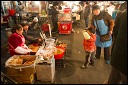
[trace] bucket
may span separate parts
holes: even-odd
[[[58,47],[56,47],[57,51],[58,52],[54,52],[54,58],[57,59],[61,59],[63,57],[65,53],[65,49],[61,47],[56,46]]]

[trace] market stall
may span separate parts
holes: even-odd
[[[15,55],[9,58],[5,63],[6,71],[6,75],[8,76],[19,84],[33,84],[36,80],[38,81],[45,82],[49,82],[53,83],[54,79],[55,71],[55,67],[57,66],[61,68],[66,66],[64,66],[64,61],[65,51],[67,47],[68,46],[64,43],[57,43],[55,39],[51,38],[44,38],[42,45],[36,44],[34,44],[27,46],[33,51],[29,54],[31,55]],[[47,75],[46,73],[47,71]]]
[[[59,34],[71,34],[72,28],[72,22],[71,9],[70,8],[66,8],[64,11],[64,13],[62,13],[58,14],[58,26]]]

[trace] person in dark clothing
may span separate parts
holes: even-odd
[[[116,16],[119,11],[120,4],[116,4],[114,11],[112,13],[112,17],[114,21],[116,17]]]
[[[90,12],[90,7],[89,2],[86,2],[86,7],[84,9],[84,16],[86,28],[88,27],[89,17],[91,10]]]
[[[127,11],[123,12],[119,18],[118,23],[115,24],[115,26],[118,25],[117,28],[118,26],[118,34],[116,36],[115,43],[113,45],[113,49],[111,55],[111,63],[112,67],[110,75],[109,74],[108,84],[127,84]]]
[[[58,5],[54,4],[53,5],[51,8],[51,12],[52,20],[53,25],[52,32],[58,32],[58,26],[57,21],[58,23],[58,18],[57,14],[60,13],[56,10],[56,6]]]
[[[26,38],[24,39],[28,41],[28,44],[37,43],[42,41],[42,39],[38,38],[33,38],[33,37],[28,35],[27,33],[29,26],[29,24],[27,23],[21,23],[21,24],[23,28],[23,36]]]
[[[127,9],[127,2],[123,2],[125,3],[122,3],[119,9],[119,13],[118,11],[115,21],[115,25],[116,24],[113,29],[113,39],[114,41],[116,37],[118,33],[119,28],[118,30],[120,24],[119,23],[118,21],[120,20],[120,16],[122,13],[123,12]]]
[[[24,6],[22,5],[21,1],[18,1],[18,6],[16,6],[15,10],[16,10],[15,17],[14,19],[15,19],[15,25],[16,23],[21,23],[21,20],[22,20],[23,9],[24,9]],[[18,20],[16,21],[16,19]],[[16,17],[18,17],[16,18]],[[18,19],[17,18],[18,18]],[[17,22],[18,21],[18,22]]]

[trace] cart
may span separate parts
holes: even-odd
[[[58,14],[58,26],[59,34],[71,34],[72,28],[72,20],[71,13],[69,13],[65,12],[67,13],[62,13]]]

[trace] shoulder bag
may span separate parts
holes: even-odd
[[[97,22],[95,19],[97,27],[96,31],[100,37],[100,41],[103,42],[109,41],[111,39],[109,33],[102,35],[100,33]]]

